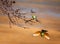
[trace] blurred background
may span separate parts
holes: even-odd
[[[19,11],[23,13],[27,13],[26,16],[27,18],[31,18],[31,16],[30,12],[31,14],[31,10],[35,12],[35,13],[32,14],[32,15],[36,15],[37,16],[39,21],[40,21],[43,26],[41,29],[41,26],[41,25],[37,23],[36,22],[36,27],[35,24],[33,28],[33,25],[29,26],[26,26],[30,28],[25,28],[25,29],[19,26],[13,24],[9,24],[11,23],[9,21],[11,20],[9,20],[7,15],[3,14],[2,16],[0,13],[0,40],[0,44],[60,44],[60,0],[15,0],[16,2],[13,7],[15,9],[20,9],[21,7],[21,11]],[[31,35],[37,31],[43,30],[42,29],[46,29],[47,30],[49,34],[51,39],[49,40],[46,39],[41,37],[42,36],[34,37]],[[4,11],[0,8],[0,12],[1,13]],[[22,24],[23,20],[20,20],[19,24],[21,22]],[[9,27],[11,26],[12,28]],[[22,25],[23,27],[23,24]],[[2,12],[1,11],[2,10]]]

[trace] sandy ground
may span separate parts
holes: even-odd
[[[0,44],[60,44],[60,30],[58,29],[60,29],[59,25],[60,27],[60,23],[59,19],[54,19],[53,17],[41,18],[40,17],[40,21],[43,22],[41,23],[47,26],[46,29],[47,29],[49,34],[50,34],[51,39],[49,40],[39,37],[41,36],[37,37],[33,37],[32,34],[37,31],[40,30],[41,30],[41,28],[31,27],[33,28],[28,28],[24,29],[15,25],[12,25],[12,28],[9,28],[8,20],[9,22],[8,17],[4,16],[0,16]]]

